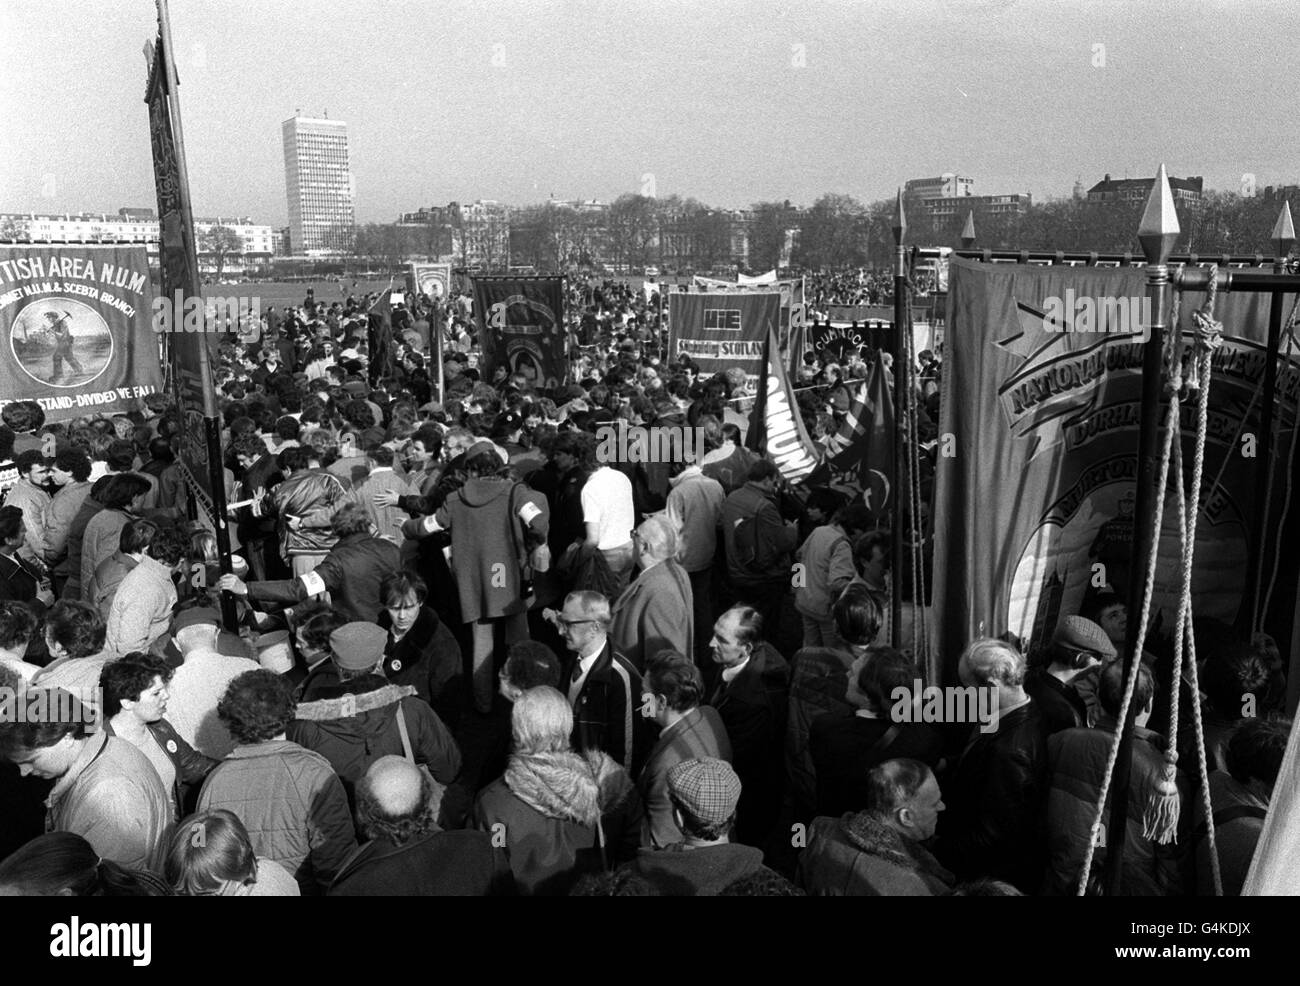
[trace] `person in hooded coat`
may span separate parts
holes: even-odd
[[[550,513],[546,498],[513,479],[491,442],[479,442],[466,453],[465,470],[469,478],[432,515],[407,522],[403,529],[407,537],[424,537],[448,529],[451,533],[451,563],[457,586],[463,620],[473,627],[473,693],[478,712],[489,714],[495,689],[493,656],[502,635],[505,646],[528,637],[527,615],[532,594],[531,573],[534,562],[549,569],[549,554],[545,548]]]
[[[372,763],[384,755],[403,755],[409,747],[416,763],[425,765],[436,780],[445,785],[455,780],[461,768],[461,750],[435,712],[418,697],[414,686],[391,684],[378,670],[389,634],[375,624],[353,622],[337,629],[330,636],[331,657],[338,670],[339,685],[319,691],[316,701],[300,703],[287,730],[287,739],[324,756],[335,769],[352,804],[355,786]],[[399,717],[405,721],[405,738]]]
[[[629,774],[606,754],[595,749],[579,754],[570,749],[574,713],[564,695],[550,686],[539,686],[520,694],[512,710],[513,751],[504,775],[480,792],[472,814],[472,826],[486,832],[503,834],[519,893],[527,895],[566,895],[580,875],[616,866],[636,855],[644,809]]]

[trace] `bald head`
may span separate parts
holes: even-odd
[[[379,758],[372,764],[358,785],[358,795],[368,798],[377,814],[393,821],[417,815],[425,803],[424,778],[417,766],[401,756],[390,755]]]

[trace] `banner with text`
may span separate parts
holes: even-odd
[[[1005,265],[953,260],[951,277],[935,506],[935,612],[940,614],[941,652],[949,662],[973,636],[1011,631],[1036,644],[1049,640],[1061,615],[1075,614],[1098,585],[1109,584],[1125,596],[1142,575],[1132,565],[1144,326],[1151,324],[1143,271]],[[1266,367],[1268,295],[1220,292],[1215,315],[1224,323],[1223,345],[1214,355],[1192,589],[1196,616],[1234,623],[1248,580],[1249,538],[1259,504],[1254,487],[1260,460],[1252,456],[1259,431],[1259,401],[1253,399]],[[1179,537],[1173,491],[1166,500],[1151,617],[1172,628],[1177,614]],[[1281,436],[1272,453],[1284,464],[1295,437],[1300,359],[1280,364],[1275,407]],[[1183,455],[1189,476],[1196,432],[1194,404],[1182,404]],[[1180,326],[1188,346],[1192,338],[1191,313],[1205,302],[1203,293],[1182,295]],[[1276,469],[1275,510],[1285,497],[1286,468]]]
[[[669,348],[673,357],[685,354],[698,364],[703,374],[709,376],[737,366],[743,369],[749,379],[749,393],[757,394],[760,377],[764,376],[764,348],[770,331],[775,338],[778,331],[780,295],[773,291],[760,293],[747,290],[742,292],[698,294],[674,294],[669,296],[670,312]]]
[[[806,344],[807,311],[804,278],[777,280],[773,271],[755,278],[746,278],[742,275],[739,283],[697,275],[693,277],[692,284],[697,291],[712,293],[762,293],[777,291],[780,296],[780,311],[777,336],[778,350],[792,369],[797,369]]]
[[[157,337],[152,328],[152,295],[147,254],[143,246],[0,245],[0,406],[23,399],[38,402],[48,421],[60,421],[97,413],[117,414],[137,408],[136,400],[163,387]]]
[[[521,373],[539,387],[554,387],[565,381],[567,366],[563,277],[511,278],[473,278],[475,310],[479,320],[480,339],[489,380],[498,366],[504,366],[512,373]]]

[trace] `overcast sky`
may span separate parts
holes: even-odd
[[[1300,7],[1261,0],[1215,2],[1008,0],[850,2],[734,0],[436,0],[173,0],[170,7],[195,215],[244,215],[279,226],[288,221],[280,124],[297,110],[348,122],[358,222],[387,221],[421,206],[482,197],[521,205],[549,197],[609,199],[647,187],[730,207],[772,198],[808,204],[827,190],[880,200],[907,179],[955,171],[974,178],[976,195],[1029,190],[1036,199],[1068,195],[1076,179],[1151,175],[1162,159],[1174,176],[1203,175],[1210,187],[1235,190],[1248,172],[1260,185],[1300,182],[1291,71]],[[0,0],[0,33],[8,53],[0,67],[0,211],[114,211],[123,206],[154,207],[142,46],[156,32],[153,0]]]

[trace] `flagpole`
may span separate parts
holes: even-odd
[[[179,187],[177,199],[179,210],[182,239],[187,256],[187,284],[171,286],[202,302],[201,287],[198,280],[198,267],[178,90],[179,82],[175,70],[167,0],[156,0],[161,46],[159,68],[162,72],[173,140],[175,164]],[[202,335],[197,346],[203,398],[204,434],[213,504],[213,520],[217,543],[219,572],[223,575],[232,574],[231,549],[226,513],[224,457],[220,441],[220,421],[213,384],[213,378],[207,335]],[[220,594],[223,625],[227,630],[234,631],[238,624],[233,594],[224,591]],[[160,264],[165,272],[165,262],[160,253]],[[163,247],[160,227],[160,252]],[[183,408],[178,406],[178,414],[183,415]],[[166,220],[160,215],[160,225]]]
[[[907,454],[905,421],[908,372],[904,334],[907,330],[907,279],[906,252],[903,243],[906,230],[906,220],[901,187],[897,194],[894,222],[892,229],[895,245],[893,353],[894,359],[893,388],[895,431],[892,445],[893,515],[891,526],[891,557],[892,579],[891,608],[891,646],[900,650],[902,641],[902,570],[904,549],[902,504],[911,500],[902,496],[905,488],[903,465]],[[912,605],[920,605],[915,599]]]

